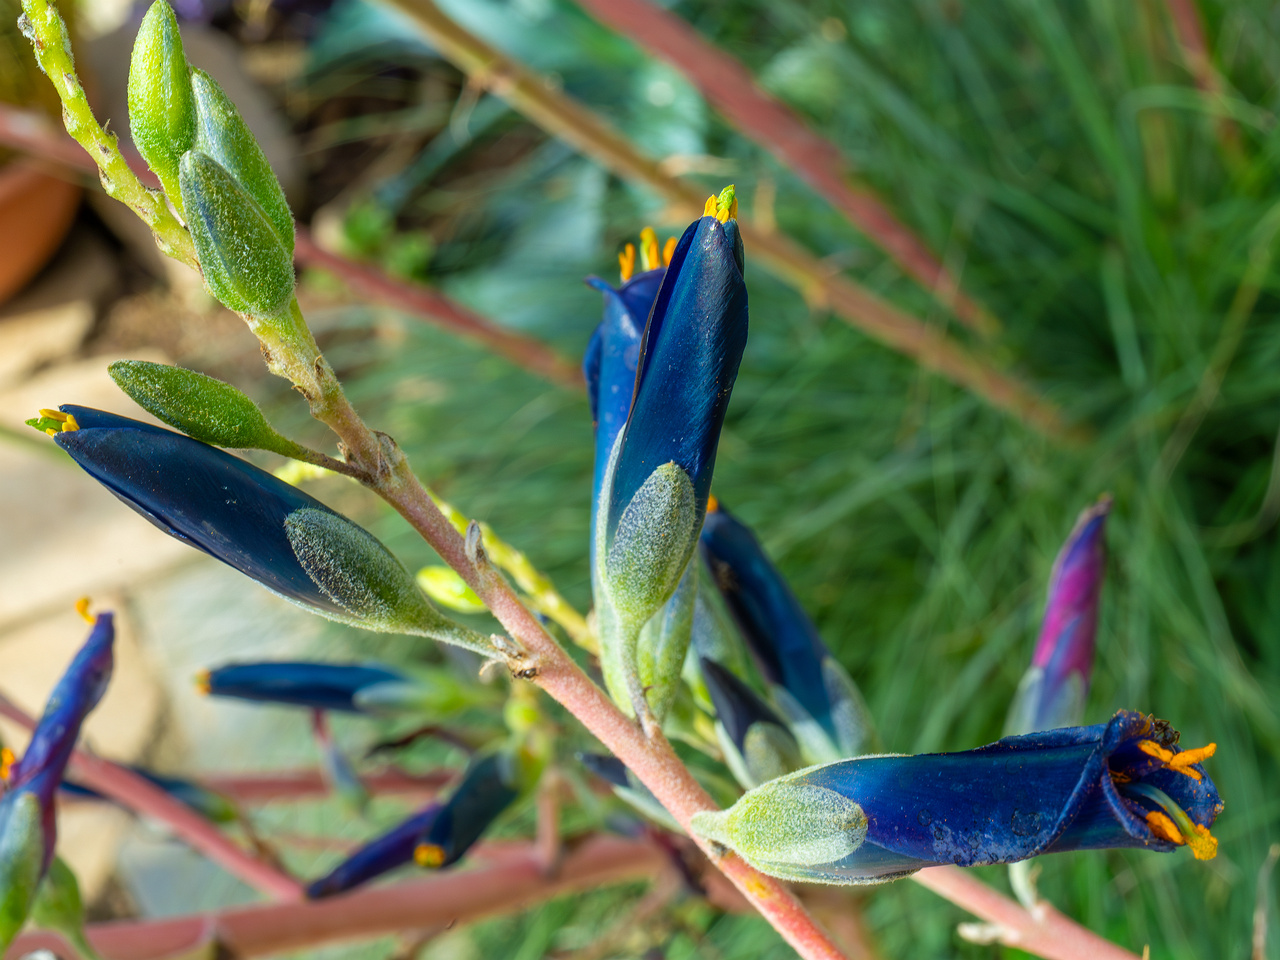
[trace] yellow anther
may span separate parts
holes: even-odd
[[[660,253],[656,234],[653,228],[646,226],[640,233],[640,254],[641,270],[646,271],[653,270],[660,266]]]
[[[713,513],[717,512],[719,508],[718,503],[718,499],[713,495],[709,495],[707,505],[707,513]]]
[[[90,610],[91,601],[89,597],[85,596],[80,598],[75,602],[74,607],[75,611],[87,622],[91,624],[96,623],[96,617],[89,612]]]
[[[79,425],[73,415],[55,409],[41,408],[37,411],[41,417],[59,423],[62,432],[69,432],[79,430]],[[46,427],[45,432],[51,436],[57,436],[58,430]]]
[[[67,414],[66,419],[62,426],[63,432],[70,432],[77,431],[81,428],[73,415]]]
[[[424,843],[418,845],[414,851],[414,860],[420,866],[426,868],[439,868],[445,861],[445,850],[440,845]]]
[[[1186,775],[1198,781],[1203,778],[1198,771],[1191,769],[1191,765],[1199,763],[1215,754],[1216,750],[1216,743],[1212,743],[1202,748],[1187,750],[1175,753],[1150,740],[1143,740],[1138,743],[1139,750],[1162,761],[1166,768]]]
[[[7,781],[10,776],[12,768],[16,760],[15,754],[8,748],[0,748],[0,781]]]
[[[1198,781],[1202,779],[1200,773],[1190,768],[1191,764],[1197,764],[1210,757],[1216,753],[1216,743],[1211,743],[1202,748],[1185,750],[1175,755],[1167,764],[1168,768],[1177,772],[1183,773]]]
[[[662,250],[662,264],[664,267],[669,266],[677,244],[677,239],[673,236],[668,238]]]
[[[211,675],[209,669],[202,669],[196,675],[194,679],[197,690],[204,695],[208,695],[211,691]]]
[[[55,437],[58,435],[59,431],[52,428],[46,428],[44,432],[51,437]]]
[[[1192,851],[1196,860],[1210,860],[1217,856],[1218,842],[1211,834],[1208,828],[1200,825],[1192,823],[1194,834],[1186,836],[1186,843]]]
[[[1178,845],[1184,845],[1186,842],[1174,823],[1167,815],[1160,811],[1149,811],[1146,816],[1147,825],[1153,834],[1160,838]]]
[[[704,206],[703,216],[715,217],[717,214],[717,197],[712,194],[707,200]]]
[[[69,415],[59,410],[46,408],[42,408],[38,410],[40,416],[60,422],[65,422],[69,419]]]
[[[1143,740],[1138,742],[1138,746],[1141,751],[1160,760],[1167,765],[1173,759],[1174,755],[1171,751],[1150,740]]]
[[[623,282],[629,281],[634,273],[636,261],[636,249],[633,244],[627,243],[622,252],[618,254],[621,278]]]

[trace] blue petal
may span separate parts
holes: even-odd
[[[348,891],[394,869],[412,862],[415,850],[423,833],[431,827],[442,809],[440,804],[433,803],[397,826],[359,849],[325,876],[311,883],[307,888],[306,894],[309,899],[319,899]]]
[[[607,463],[615,441],[625,424],[633,398],[643,330],[666,271],[661,268],[640,273],[616,289],[597,277],[587,277],[587,284],[603,293],[605,298],[604,317],[589,345],[584,363],[595,431],[595,463],[592,504],[594,512]]]
[[[105,412],[65,404],[58,409],[74,415],[81,429],[58,434],[56,441],[77,463],[128,505],[169,535],[187,542],[235,568],[287,598],[337,614],[346,612],[319,589],[298,561],[285,530],[285,518],[301,507],[338,515],[314,498],[243,460],[181,434]]]
[[[202,679],[209,695],[263,702],[295,705],[320,710],[360,712],[353,700],[360,691],[377,684],[396,681],[405,682],[407,678],[402,674],[389,668],[373,664],[337,664],[306,662],[257,662],[226,665],[210,671]]]
[[[421,835],[421,843],[437,847],[444,856],[438,867],[447,867],[462,857],[493,822],[519,796],[513,781],[512,759],[504,754],[491,754],[474,761],[467,769],[462,781],[434,820]]]
[[[719,435],[747,337],[747,296],[741,268],[741,245],[735,220],[722,224],[713,217],[704,217],[690,225],[678,243],[648,319],[641,346],[633,401],[621,440],[607,507],[606,542],[611,540],[621,515],[635,494],[657,467],[674,461],[691,479],[699,512],[703,511],[709,491]]]
[[[762,673],[770,683],[783,687],[834,739],[837,734],[832,716],[832,707],[822,669],[822,661],[831,656],[815,627],[777,569],[773,565],[750,529],[720,505],[705,517],[700,544],[712,574]]]

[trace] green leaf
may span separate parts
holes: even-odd
[[[231,384],[188,369],[140,360],[120,360],[112,363],[107,369],[115,383],[135,402],[162,421],[196,439],[219,447],[263,449],[290,455],[297,451],[299,446],[276,433],[254,402]]]
[[[259,318],[277,317],[291,301],[294,285],[291,245],[287,248],[260,205],[221,164],[200,150],[190,150],[182,158],[178,176],[189,227],[208,288],[218,300],[232,310]]]
[[[128,111],[132,137],[139,152],[159,178],[166,193],[181,213],[183,209],[178,180],[179,163],[183,154],[195,145],[197,125],[194,95],[176,19],[166,0],[156,0],[145,15],[133,47],[128,82]]]
[[[196,148],[218,162],[259,205],[291,256],[294,245],[294,221],[288,202],[264,153],[233,103],[215,80],[201,70],[191,70],[191,83],[194,94],[197,118]]]
[[[45,845],[39,800],[32,792],[18,792],[0,802],[0,952],[7,948],[25,923],[41,877]]]

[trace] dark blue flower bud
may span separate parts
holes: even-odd
[[[741,679],[714,661],[699,657],[699,665],[716,713],[718,735],[730,770],[743,786],[749,788],[784,775],[803,766],[797,742],[780,717]]]
[[[450,866],[461,858],[492,824],[519,796],[519,772],[516,758],[509,754],[500,752],[483,756],[472,761],[459,784],[434,820],[425,829],[413,854],[414,859],[420,866],[435,869]]]
[[[727,845],[764,872],[789,879],[835,883],[872,883],[895,879],[928,866],[1009,863],[1044,854],[1074,850],[1139,847],[1165,852],[1186,844],[1200,860],[1214,856],[1217,843],[1208,831],[1224,806],[1199,761],[1213,754],[1213,747],[1184,751],[1177,747],[1178,734],[1164,722],[1122,710],[1109,723],[1011,737],[975,750],[945,754],[864,757],[813,767],[764,784],[746,794],[730,810],[696,814],[692,826],[701,836]]]
[[[448,620],[431,606],[410,575],[378,540],[364,529],[298,489],[243,460],[181,434],[94,409],[65,404],[57,415],[64,421],[55,440],[82,468],[161,530],[234,567],[280,595],[328,618],[374,630],[427,636],[492,654],[489,639]]]
[[[201,691],[211,696],[233,698],[258,702],[293,705],[318,710],[350,712],[362,712],[355,699],[363,691],[380,684],[407,682],[404,674],[379,664],[346,664],[278,661],[230,664],[202,672],[197,681]]]
[[[713,499],[701,532],[700,544],[713,578],[762,673],[773,689],[774,696],[811,762],[822,762],[863,752],[871,736],[870,722],[863,700],[852,680],[827,649],[810,619],[751,531]]]
[[[429,829],[441,811],[442,804],[432,803],[391,830],[363,846],[325,876],[313,882],[307,887],[306,894],[309,899],[319,899],[346,892],[393,870],[413,862],[415,850],[423,833]]]
[[[41,882],[53,859],[56,842],[54,797],[86,717],[103,696],[113,665],[114,624],[111,612],[98,615],[89,637],[55,686],[23,757],[10,768],[0,804],[0,950],[7,947],[25,922]]]

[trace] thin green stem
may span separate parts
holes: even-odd
[[[117,138],[102,127],[94,116],[75,68],[69,33],[56,7],[47,0],[22,0],[23,13],[19,20],[20,28],[32,44],[39,64],[54,86],[62,102],[64,123],[68,132],[79,143],[98,166],[102,185],[108,195],[126,204],[150,227],[161,251],[195,269],[200,269],[192,240],[186,228],[168,206],[162,193],[148,189],[131,169],[119,149]]]

